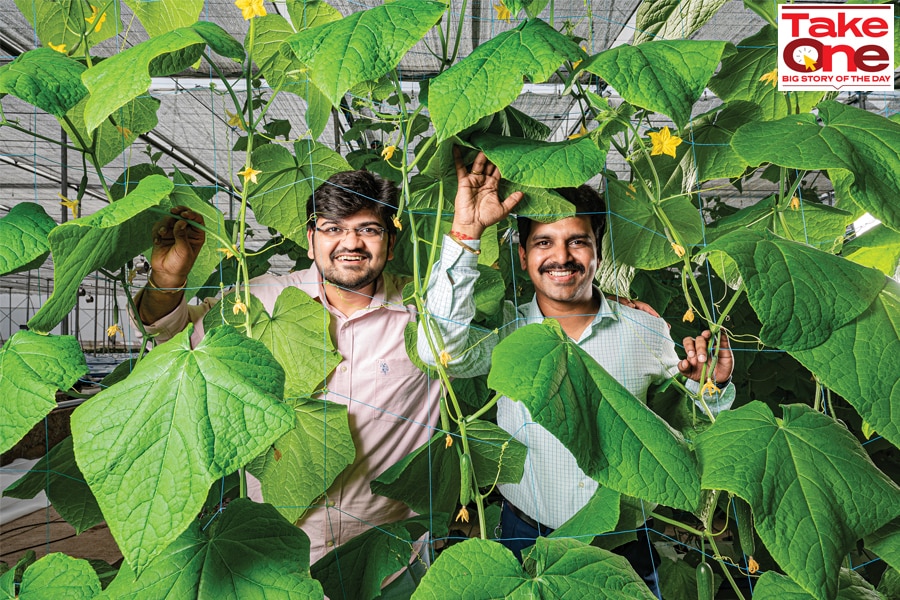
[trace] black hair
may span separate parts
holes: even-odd
[[[607,208],[603,197],[597,190],[586,184],[576,187],[569,187],[557,188],[553,190],[574,205],[576,210],[575,216],[589,216],[592,228],[596,241],[598,255],[600,250],[600,246],[606,225]],[[532,227],[532,219],[524,216],[517,216],[520,245],[525,246]]]
[[[396,235],[396,228],[393,218],[397,212],[398,194],[396,186],[391,182],[368,171],[358,170],[335,173],[324,182],[308,197],[306,208],[308,219],[307,226],[310,230],[315,229],[317,218],[327,218],[339,220],[352,216],[362,210],[373,210],[383,223],[390,238]]]

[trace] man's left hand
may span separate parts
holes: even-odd
[[[709,349],[711,334],[710,330],[706,330],[696,337],[686,337],[683,341],[684,347],[687,357],[678,363],[678,370],[688,378],[699,382],[703,365],[707,365],[707,377],[712,378],[715,383],[725,383],[731,375],[734,363],[732,353],[727,335],[723,331],[720,337],[721,346],[715,366],[714,374],[709,372],[713,356]]]

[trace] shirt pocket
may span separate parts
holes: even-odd
[[[414,420],[417,411],[427,400],[426,395],[425,374],[412,363],[405,353],[403,355],[375,358],[375,387],[374,394],[378,402],[373,419],[379,421],[396,422]]]

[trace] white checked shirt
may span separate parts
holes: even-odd
[[[475,313],[474,284],[478,277],[477,256],[464,250],[451,239],[445,237],[440,262],[434,266],[427,290],[426,308],[434,317],[444,343],[444,349],[451,357],[448,367],[452,376],[469,378],[489,371],[491,352],[500,339],[520,326],[542,322],[544,318],[535,299],[527,304],[516,307],[508,301],[504,309],[504,326],[497,335],[469,326]],[[578,467],[574,457],[548,430],[534,422],[526,406],[503,396],[497,403],[497,421],[502,428],[529,448],[521,483],[500,485],[499,489],[506,499],[535,520],[551,528],[559,527],[585,505],[599,486]],[[663,382],[677,373],[678,358],[665,321],[644,312],[609,302],[599,293],[600,310],[576,343],[636,397],[645,402],[649,387]],[[734,386],[730,385],[717,397],[703,396],[714,413],[729,408],[734,398]],[[418,351],[423,360],[431,364],[435,362],[424,336],[420,319]],[[688,381],[688,388],[695,392],[699,390],[699,383]],[[465,242],[477,248],[477,242]]]

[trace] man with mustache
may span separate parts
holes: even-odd
[[[402,303],[402,282],[383,271],[396,241],[397,188],[391,183],[364,170],[338,173],[320,185],[307,201],[309,257],[315,261],[313,267],[281,276],[265,275],[250,281],[251,291],[271,315],[281,290],[296,287],[321,303],[330,316],[329,332],[343,360],[326,380],[321,397],[347,406],[349,423],[356,448],[356,459],[337,477],[316,506],[310,508],[299,523],[311,540],[311,563],[373,525],[399,521],[414,515],[403,503],[372,494],[369,484],[374,478],[428,440],[438,420],[439,385],[411,363],[405,348],[404,329],[416,319],[414,311]],[[172,215],[155,225],[151,275],[147,286],[135,298],[137,310],[149,333],[160,334],[155,340],[163,342],[194,321],[193,346],[203,338],[202,318],[217,301],[208,299],[198,306],[187,306],[182,288],[204,241],[204,232],[190,225],[192,221],[203,225],[203,217],[181,206]],[[259,482],[250,481],[250,496],[260,501]],[[322,362],[321,354],[309,359]]]
[[[447,368],[451,376],[470,377],[488,372],[492,347],[516,327],[556,318],[564,332],[640,400],[645,402],[649,386],[664,382],[678,372],[688,377],[691,391],[698,392],[702,365],[713,358],[707,354],[710,331],[683,341],[687,357],[679,361],[665,321],[647,312],[609,302],[594,285],[594,277],[601,260],[599,249],[605,225],[605,204],[597,192],[588,186],[556,190],[576,207],[576,215],[545,224],[519,216],[519,257],[535,288],[534,300],[517,308],[508,302],[503,322],[509,324],[493,335],[469,327],[475,313],[474,294],[481,235],[486,228],[506,218],[523,196],[519,191],[502,201],[497,193],[500,171],[479,152],[469,172],[456,152],[458,187],[451,233],[444,238],[440,262],[434,265],[426,293],[426,305],[444,346],[437,348],[450,356]],[[534,422],[525,405],[504,397],[497,404],[497,423],[529,448],[522,481],[498,486],[505,500],[501,514],[501,541],[518,556],[541,535],[547,535],[583,508],[599,486],[578,467],[574,457],[550,432]],[[616,550],[625,556],[657,597],[659,593],[655,567],[659,560],[642,529],[638,539]],[[725,336],[712,377],[719,391],[703,396],[714,413],[729,408],[735,395],[729,380],[734,362]],[[425,363],[436,364],[420,321],[418,350]]]

